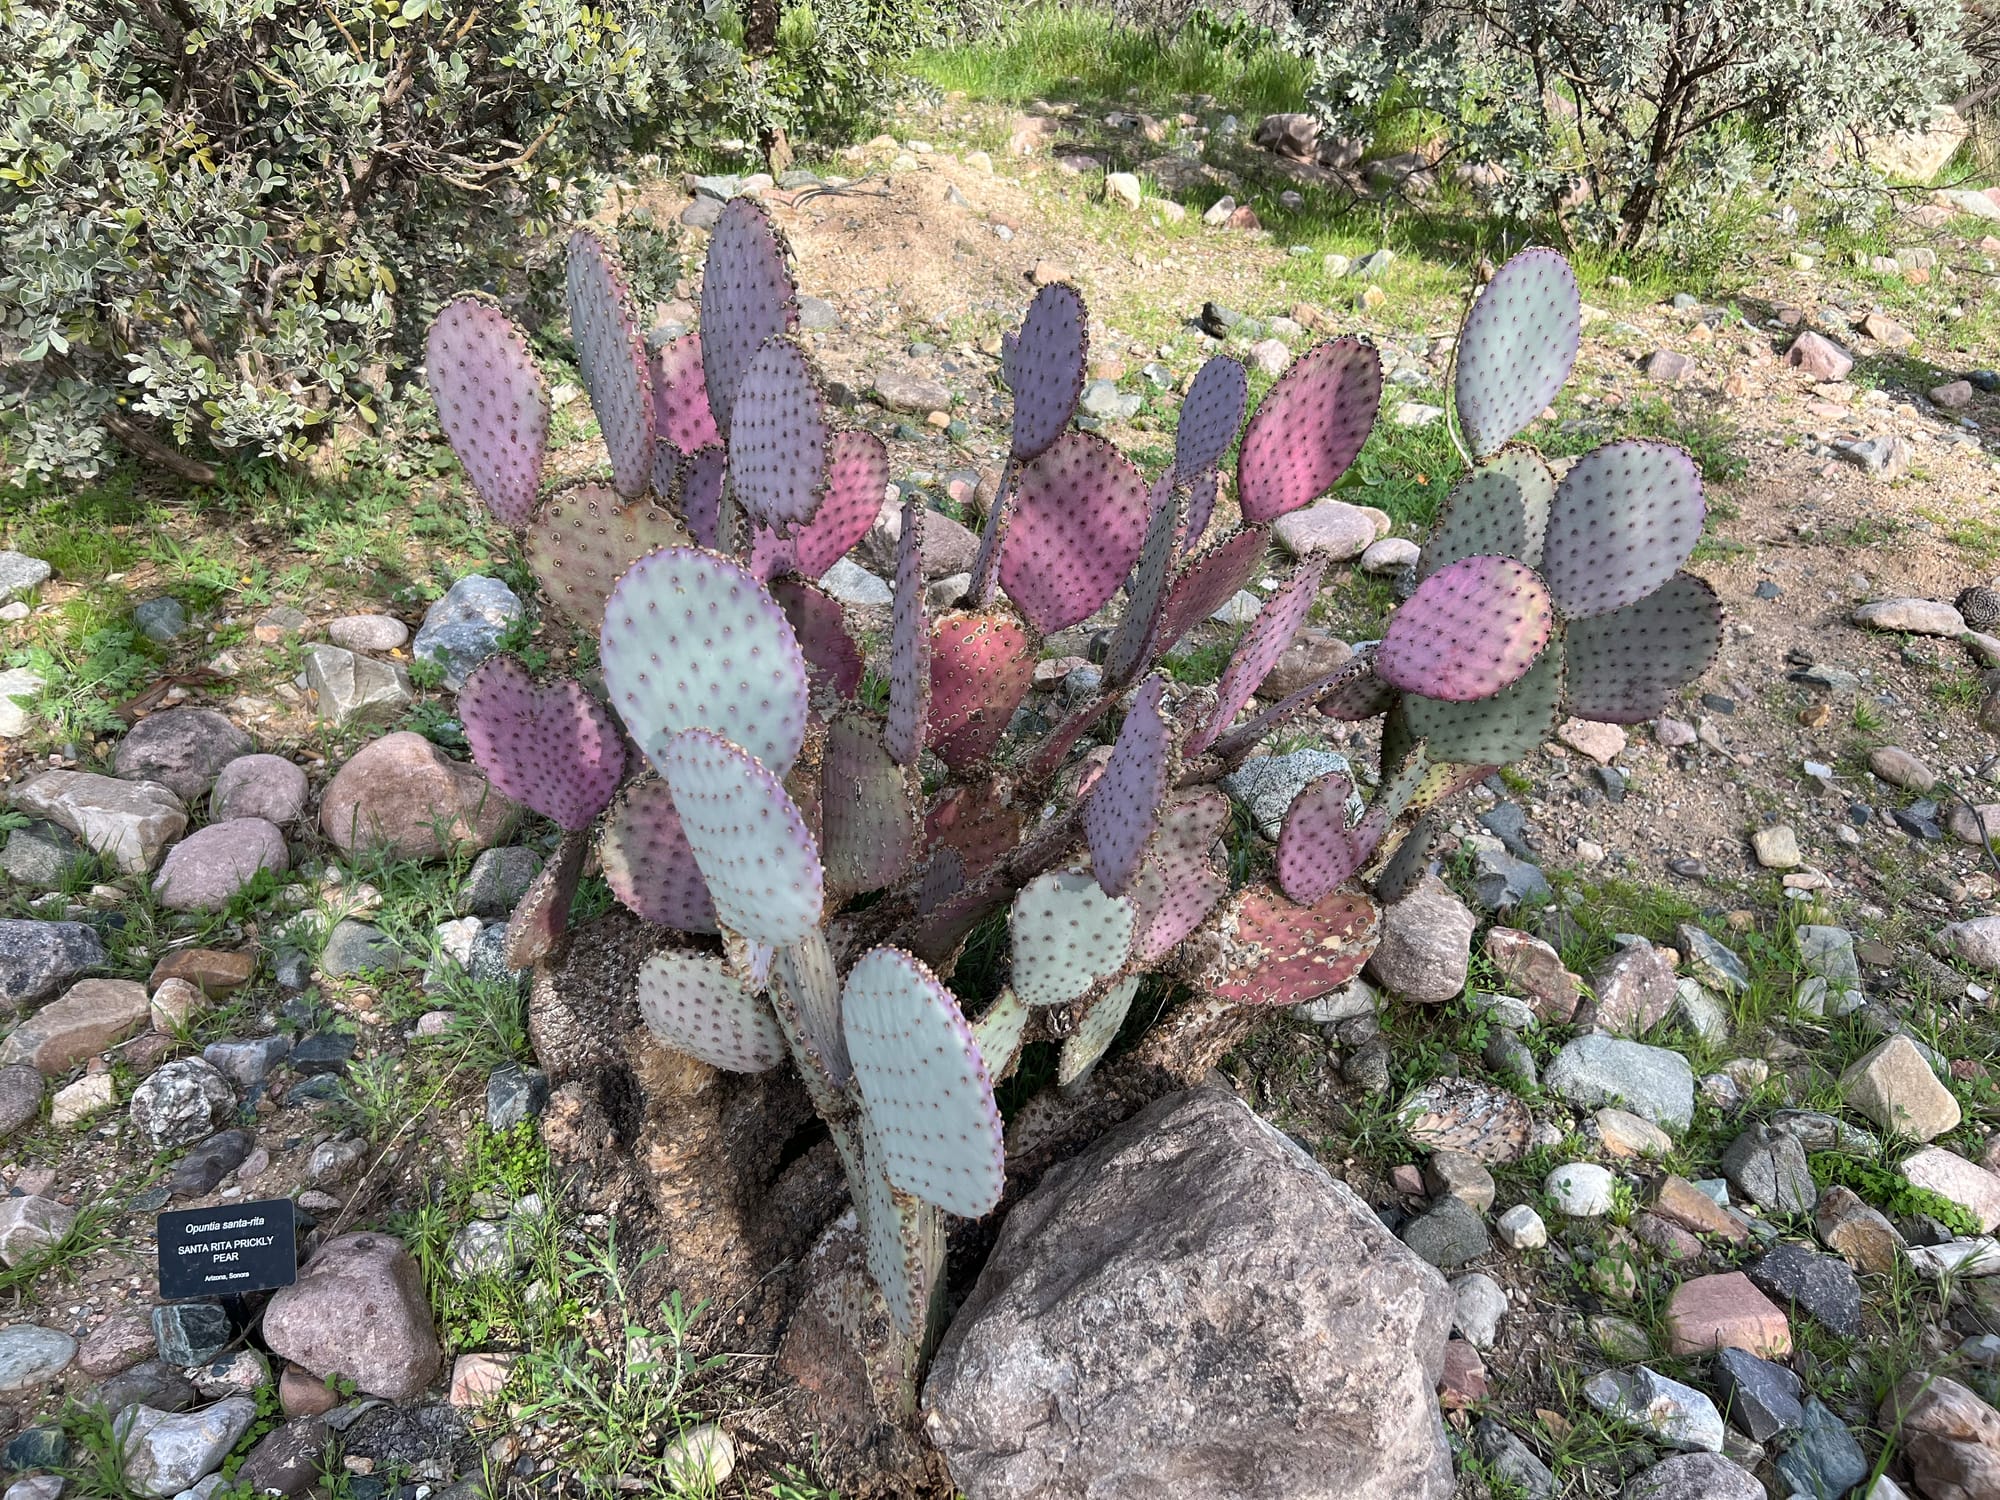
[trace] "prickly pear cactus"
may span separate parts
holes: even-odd
[[[1658,442],[1611,443],[1556,474],[1518,437],[1556,394],[1576,355],[1576,282],[1559,256],[1530,250],[1503,268],[1474,304],[1458,343],[1454,399],[1471,466],[1444,502],[1409,595],[1374,646],[1279,696],[1265,686],[1330,582],[1323,559],[1267,577],[1271,522],[1324,496],[1354,464],[1377,415],[1382,365],[1363,339],[1332,339],[1303,354],[1250,413],[1243,366],[1219,355],[1187,387],[1167,468],[1149,480],[1106,440],[1070,427],[1086,369],[1088,312],[1072,287],[1044,287],[1004,346],[1002,377],[1015,402],[1008,454],[966,590],[938,594],[923,572],[924,499],[894,492],[881,438],[837,427],[803,342],[786,250],[763,207],[735,200],[707,246],[699,331],[648,350],[611,248],[587,231],[569,244],[571,336],[606,446],[610,479],[542,493],[549,404],[525,337],[487,300],[456,298],[430,330],[428,372],[443,428],[486,506],[514,531],[553,611],[594,643],[602,682],[539,681],[506,656],[480,667],[459,698],[468,741],[494,783],[564,830],[560,846],[510,926],[510,951],[531,962],[558,947],[589,849],[619,902],[668,933],[637,979],[640,1011],[657,1042],[730,1072],[795,1066],[835,1141],[887,1320],[906,1342],[897,1367],[915,1371],[940,1309],[948,1218],[990,1214],[1005,1194],[1006,1132],[993,1089],[1040,1046],[1064,1100],[1095,1089],[1153,1003],[1134,1004],[1149,972],[1194,991],[1161,1034],[1240,1007],[1300,1005],[1348,982],[1372,953],[1382,911],[1424,873],[1444,802],[1502,762],[1534,752],[1564,712],[1624,723],[1652,716],[1705,667],[1720,639],[1720,607],[1708,586],[1682,569],[1704,523],[1701,479],[1688,455]],[[1344,775],[1307,784],[1281,821],[1267,881],[1232,878],[1230,803],[1215,784],[1261,744],[1315,716],[1381,724],[1381,774],[1365,807]],[[1211,688],[1179,684],[1161,663],[1239,591],[1263,583],[1265,601]],[[849,610],[816,583],[881,522],[897,526],[889,608]],[[1107,611],[1096,689],[1031,703],[1037,660],[1082,648],[1082,625]],[[977,937],[997,993],[959,996],[959,957]],[[1235,444],[1234,509],[1221,470]]]

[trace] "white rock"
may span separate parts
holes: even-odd
[[[1406,538],[1388,537],[1374,542],[1367,547],[1360,559],[1359,566],[1363,572],[1373,575],[1393,575],[1415,566],[1419,559],[1421,550],[1417,543]]]
[[[1527,1204],[1518,1204],[1506,1210],[1496,1221],[1496,1229],[1503,1244],[1514,1250],[1532,1250],[1544,1247],[1548,1240],[1546,1225],[1535,1209]]]
[[[1455,1307],[1455,1326],[1474,1347],[1486,1351],[1494,1346],[1500,1323],[1508,1308],[1508,1298],[1503,1288],[1488,1275],[1474,1272],[1459,1278],[1451,1283]]]
[[[1613,1176],[1607,1168],[1591,1163],[1571,1163],[1558,1167],[1550,1173],[1544,1184],[1545,1193],[1560,1211],[1574,1217],[1601,1217],[1609,1213],[1613,1205]]]
[[[0,739],[22,738],[33,729],[35,720],[29,709],[15,701],[16,697],[31,698],[38,694],[45,684],[41,676],[26,667],[0,672]]]

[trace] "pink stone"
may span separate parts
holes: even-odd
[[[1591,986],[1598,998],[1598,1024],[1618,1035],[1640,1036],[1664,1020],[1675,1004],[1677,987],[1674,964],[1650,943],[1639,942],[1623,948],[1606,960],[1591,976]]]
[[[1680,1284],[1669,1303],[1667,1321],[1670,1353],[1677,1355],[1701,1354],[1729,1346],[1764,1357],[1781,1358],[1790,1352],[1792,1345],[1787,1317],[1741,1271],[1696,1278]]]
[[[453,1366],[448,1399],[453,1407],[461,1409],[475,1408],[486,1405],[499,1397],[510,1375],[516,1356],[502,1353],[469,1353],[458,1356]]]
[[[1825,337],[1815,332],[1807,331],[1799,333],[1784,357],[1787,364],[1800,370],[1815,380],[1831,382],[1845,379],[1853,364],[1853,358]]]

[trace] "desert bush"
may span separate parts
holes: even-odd
[[[1729,0],[1692,6],[1666,0],[1637,6],[1594,0],[1302,0],[1294,41],[1314,64],[1314,104],[1342,131],[1364,135],[1388,111],[1424,114],[1456,161],[1501,169],[1494,192],[1501,208],[1527,216],[1555,215],[1566,238],[1629,252],[1651,238],[1671,248],[1701,240],[1720,206],[1759,176],[1785,188],[1834,163],[1865,136],[1923,126],[1933,104],[1954,98],[1969,73],[1961,0],[1900,0],[1884,7],[1853,0]]]
[[[864,691],[865,657],[840,604],[816,584],[881,516],[889,455],[874,433],[836,430],[795,328],[796,294],[782,244],[752,201],[728,204],[707,249],[699,332],[651,350],[615,259],[587,230],[570,241],[571,333],[609,457],[610,479],[541,492],[550,400],[525,336],[489,299],[455,298],[433,325],[426,362],[444,429],[478,493],[521,542],[550,605],[596,639],[602,698],[576,679],[538,684],[517,659],[496,655],[468,678],[457,707],[475,757],[497,787],[558,824],[564,841],[508,923],[509,963],[522,967],[557,951],[589,845],[618,900],[668,932],[637,974],[638,1009],[662,1043],[726,1071],[796,1066],[846,1170],[905,1401],[940,1300],[946,1214],[983,1216],[999,1204],[1007,1160],[995,1090],[1036,1043],[1056,1052],[1036,1143],[1203,1073],[1252,1016],[1318,998],[1354,978],[1375,948],[1380,911],[1424,875],[1442,802],[1540,745],[1564,713],[1630,723],[1653,717],[1716,651],[1721,609],[1705,582],[1679,570],[1703,529],[1703,485],[1691,456],[1663,442],[1613,442],[1581,456],[1560,481],[1517,436],[1553,399],[1575,362],[1582,311],[1569,265],[1545,249],[1509,261],[1472,307],[1459,342],[1455,405],[1468,465],[1379,644],[1260,708],[1252,700],[1317,601],[1328,559],[1308,554],[1261,606],[1212,687],[1175,683],[1161,663],[1263,572],[1275,522],[1325,496],[1355,460],[1378,414],[1382,364],[1366,340],[1334,338],[1301,355],[1245,422],[1248,373],[1227,355],[1210,359],[1185,390],[1168,473],[1152,483],[1104,438],[1071,428],[1087,365],[1087,311],[1072,287],[1043,287],[1002,358],[1014,405],[1009,460],[962,595],[933,602],[921,568],[925,507],[903,499],[879,694]],[[1321,718],[1382,721],[1380,776],[1364,811],[1353,778],[1330,772],[1297,790],[1268,858],[1219,858],[1232,808],[1217,784],[1275,735]],[[1093,621],[1101,626],[1101,681],[1052,726],[1016,727],[1045,641]],[[1169,973],[1189,994],[1120,1058],[1140,1071],[1091,1093],[1148,973]],[[1005,983],[970,1021],[951,983],[969,946],[1002,955]],[[1235,505],[1217,513],[1232,449]]]
[[[595,171],[620,153],[667,144],[738,66],[695,4],[669,0],[632,5],[536,0],[498,7],[458,0],[21,0],[0,10],[0,460],[15,476],[94,476],[120,443],[193,479],[212,477],[202,451],[292,457],[343,418],[377,419],[403,358],[439,302],[438,279],[524,294],[524,255],[537,230],[592,206]]]

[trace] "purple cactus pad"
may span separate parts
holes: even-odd
[[[727,456],[722,446],[702,448],[692,454],[681,470],[681,512],[693,540],[700,546],[720,550],[725,539],[721,535],[722,508],[726,501],[724,490]]]
[[[1135,936],[1130,962],[1141,970],[1155,967],[1198,926],[1229,891],[1228,873],[1218,867],[1213,852],[1229,821],[1230,805],[1222,792],[1210,789],[1175,797],[1163,810],[1160,832],[1127,897],[1135,910]]]
[[[580,229],[571,234],[567,255],[567,299],[578,366],[611,460],[615,489],[629,499],[644,495],[650,486],[654,453],[653,408],[650,365],[626,280],[614,256],[592,230]]]
[[[1710,585],[1695,576],[1682,571],[1647,597],[1609,613],[1571,622],[1566,635],[1566,708],[1577,717],[1603,722],[1636,723],[1659,716],[1673,692],[1702,673],[1717,653],[1721,638],[1722,606]]]
[[[605,604],[618,580],[637,559],[663,547],[688,545],[690,536],[678,518],[648,498],[626,501],[609,487],[589,483],[559,493],[546,502],[525,540],[529,565],[553,604],[576,625],[593,633],[601,628]]]
[[[1349,879],[1366,863],[1374,848],[1347,827],[1348,801],[1352,794],[1352,782],[1337,773],[1322,776],[1304,788],[1289,807],[1277,844],[1276,869],[1281,888],[1290,900],[1310,907]]]
[[[1367,895],[1337,890],[1310,906],[1297,905],[1267,886],[1251,886],[1242,891],[1222,925],[1225,943],[1221,960],[1203,977],[1204,988],[1216,998],[1237,1004],[1287,1006],[1303,1004],[1342,987],[1358,974],[1374,951],[1379,933],[1379,911]]]
[[[1231,534],[1189,563],[1176,579],[1163,606],[1152,649],[1157,655],[1167,653],[1193,628],[1209,618],[1240,591],[1263,565],[1269,538],[1264,528],[1252,528]]]
[[[700,448],[720,444],[722,440],[709,404],[702,362],[700,335],[692,332],[663,344],[651,353],[655,437],[669,442],[683,455],[691,455]]]
[[[1127,585],[1128,603],[1105,658],[1106,679],[1115,687],[1131,681],[1148,659],[1159,613],[1173,575],[1173,565],[1185,512],[1170,469],[1155,484],[1148,498],[1149,521],[1137,564]]]
[[[1248,381],[1244,365],[1224,354],[1211,357],[1200,369],[1184,397],[1177,422],[1174,470],[1188,480],[1212,470],[1218,465],[1237,435],[1247,405]]]
[[[824,402],[803,351],[787,337],[769,340],[751,360],[739,382],[729,442],[729,479],[732,494],[750,520],[786,536],[812,519],[825,494],[829,439]]]
[[[817,585],[798,578],[778,578],[767,586],[784,613],[796,638],[814,691],[844,700],[852,698],[863,680],[865,670],[862,650],[846,629],[841,605]]]
[[[540,686],[514,657],[495,654],[479,666],[466,681],[458,699],[458,713],[477,763],[497,789],[571,832],[585,828],[610,801],[624,772],[624,743],[609,712],[572,679]]]
[[[1195,551],[1206,534],[1220,489],[1220,474],[1211,469],[1194,477],[1188,485],[1188,506],[1181,552],[1185,556]]]
[[[725,442],[732,434],[732,414],[738,386],[756,353],[770,338],[791,332],[797,320],[796,289],[787,265],[785,246],[760,204],[741,196],[726,203],[709,241],[704,267],[700,301],[703,370],[711,413]]]
[[[1088,356],[1087,316],[1081,296],[1069,285],[1054,283],[1041,288],[1031,303],[1018,334],[1006,342],[1003,355],[1003,376],[1014,399],[1011,452],[1014,459],[1024,464],[1038,457],[1064,432],[1082,391]]]
[[[1175,769],[1172,735],[1161,711],[1166,682],[1156,673],[1137,689],[1108,761],[1084,804],[1084,824],[1094,872],[1106,894],[1121,895],[1131,885],[1155,831]]]
[[[1022,814],[1002,798],[1002,791],[989,780],[970,786],[946,787],[926,816],[925,841],[926,848],[948,848],[958,855],[964,879],[974,880],[1012,851],[1021,842]]]
[[[648,778],[632,782],[616,799],[606,819],[597,850],[604,877],[619,901],[642,919],[659,926],[688,933],[713,933],[719,929],[714,905],[684,833],[668,787],[660,780]]]
[[[1022,470],[1002,549],[999,573],[1001,585],[1038,631],[1046,635],[1087,619],[1119,588],[1137,559],[1148,524],[1147,488],[1139,471],[1110,444],[1093,434],[1067,433]]]
[[[425,372],[446,436],[482,501],[502,524],[519,529],[532,517],[547,446],[550,406],[546,385],[523,334],[500,308],[478,295],[460,295],[446,304],[433,322],[427,338]]]
[[[930,676],[930,634],[923,591],[922,544],[925,510],[915,499],[904,501],[897,547],[890,636],[888,709],[884,743],[898,765],[915,766],[923,747],[925,723],[929,708]]]
[[[1239,452],[1237,497],[1245,523],[1266,523],[1308,504],[1328,491],[1355,459],[1371,430],[1380,403],[1382,379],[1379,355],[1372,345],[1352,335],[1320,344],[1296,361],[1269,391],[1245,431]]]
[[[1315,603],[1327,561],[1321,556],[1302,565],[1282,588],[1267,601],[1240,640],[1225,669],[1217,689],[1218,699],[1215,709],[1186,747],[1190,757],[1205,750],[1248,702],[1288,648]]]
[[[900,879],[912,860],[917,838],[916,810],[901,766],[885,747],[878,723],[847,713],[832,721],[821,762],[820,837],[827,887],[838,898],[886,888]]]
[[[1518,681],[1532,666],[1549,640],[1556,619],[1547,588],[1531,568],[1511,558],[1481,556],[1462,559],[1435,572],[1396,612],[1374,657],[1375,673],[1394,688],[1434,699],[1463,702],[1490,696]]]
[[[811,521],[798,529],[794,538],[797,571],[804,577],[818,579],[865,537],[878,515],[889,484],[889,460],[885,445],[878,436],[861,430],[837,434],[830,443],[826,493]]]
[[[1662,442],[1626,441],[1599,446],[1579,459],[1563,477],[1553,501],[1542,567],[1557,606],[1571,621],[1608,613],[1646,597],[1674,575],[1699,541],[1706,513],[1699,467],[1684,449]]]

